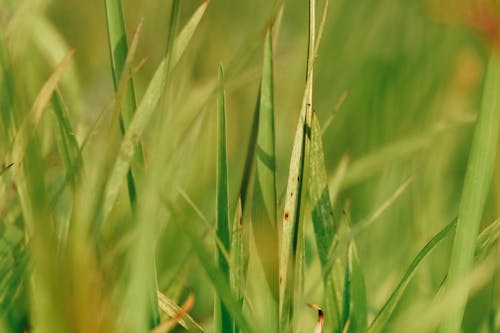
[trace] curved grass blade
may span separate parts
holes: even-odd
[[[476,239],[483,211],[489,191],[491,181],[493,174],[497,149],[498,134],[500,123],[500,116],[497,90],[500,86],[500,55],[493,51],[487,69],[481,107],[475,128],[472,143],[459,209],[457,228],[453,245],[450,265],[448,275],[448,286],[452,288],[469,274],[472,266]],[[459,332],[467,300],[467,290],[462,290],[456,309],[447,315],[440,328],[440,333],[454,333]]]
[[[308,304],[309,307],[317,311],[318,313],[318,318],[317,323],[314,330],[314,333],[323,333],[324,327],[324,323],[325,319],[323,311],[320,307],[315,304]]]
[[[475,261],[477,262],[485,259],[497,242],[500,237],[500,218],[499,218],[486,227],[478,236],[477,241],[475,252]]]
[[[411,263],[401,280],[391,295],[368,328],[367,333],[383,332],[385,326],[389,320],[400,299],[419,265],[426,256],[432,250],[456,228],[457,219],[455,219],[436,234],[420,251]]]
[[[181,307],[172,300],[160,292],[158,290],[158,299],[159,305],[161,310],[166,313],[169,317],[173,318],[181,312]],[[204,332],[203,328],[187,313],[183,313],[182,317],[178,319],[179,324],[187,330],[187,331],[200,333]]]
[[[442,135],[451,135],[453,132],[461,129],[466,125],[470,124],[471,120],[467,119],[460,122],[453,122],[443,126],[441,125],[421,133],[398,140],[387,144],[375,151],[369,153],[359,159],[352,162],[347,170],[345,177],[341,184],[342,188],[348,188],[371,176],[385,167],[390,164],[405,158],[409,158],[416,153],[433,144],[435,139]]]
[[[278,300],[278,238],[276,222],[277,218],[276,175],[274,110],[273,73],[273,53],[272,48],[273,38],[272,27],[270,27],[266,35],[264,50],[263,72],[260,89],[259,104],[258,110],[259,114],[258,132],[256,154],[256,160],[255,179],[252,210],[252,224],[256,245],[264,270],[266,277],[274,298]]]

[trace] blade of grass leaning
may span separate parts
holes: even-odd
[[[172,300],[160,292],[158,290],[158,299],[159,305],[161,310],[170,317],[173,318],[181,311],[181,307]],[[180,325],[190,332],[196,332],[200,333],[204,332],[203,328],[188,314],[186,312],[178,321]]]
[[[482,103],[473,135],[472,142],[459,209],[457,228],[453,245],[448,275],[447,285],[452,288],[470,273],[474,256],[475,242],[492,179],[497,149],[498,134],[500,123],[500,114],[497,91],[500,86],[500,55],[493,49],[486,73],[482,99]],[[456,310],[451,312],[441,324],[440,333],[459,333],[468,296],[467,290],[462,290]]]
[[[43,15],[36,15],[31,23],[33,40],[37,48],[44,57],[51,67],[55,67],[61,58],[71,49],[60,32],[57,29],[47,16]],[[61,80],[61,85],[64,89],[64,92],[75,115],[81,116],[81,102],[82,100],[81,91],[76,68],[76,64],[69,64],[65,75]]]
[[[108,180],[106,184],[102,215],[98,220],[95,227],[97,234],[102,224],[107,218],[112,209],[129,168],[131,160],[134,155],[137,144],[148,122],[156,108],[164,91],[165,86],[164,77],[167,69],[166,60],[169,56],[167,55],[157,68],[135,113],[127,129],[121,144],[120,150]],[[205,1],[195,12],[174,41],[173,47],[171,52],[179,57],[183,54],[196,28],[199,25],[209,1]],[[175,65],[177,58],[172,57],[171,61],[171,65]]]
[[[443,240],[455,230],[457,219],[455,219],[450,223],[448,224],[435,235],[418,253],[411,263],[397,286],[376,316],[368,328],[367,333],[383,332],[400,299],[419,265],[426,256]]]
[[[475,261],[478,262],[484,260],[493,248],[497,243],[497,242],[500,237],[500,217],[487,226],[478,236],[477,241],[475,252]]]
[[[472,121],[469,119],[452,122],[446,124],[437,126],[423,132],[389,143],[378,149],[365,155],[357,160],[353,161],[348,169],[342,184],[342,188],[348,188],[371,176],[392,163],[408,158],[420,151],[433,144],[438,137],[446,135],[450,135],[461,130]]]
[[[43,115],[44,110],[52,97],[52,95],[56,88],[58,83],[74,54],[75,50],[74,49],[69,52],[66,55],[61,61],[53,73],[43,86],[35,100],[35,101],[30,111],[22,123],[15,137],[11,153],[11,163],[15,163],[12,168],[17,172],[22,164],[21,162],[24,156],[30,135],[37,127]]]
[[[420,263],[439,243],[447,237],[455,230],[457,219],[455,219],[440,231],[425,245],[412,262],[401,280],[393,292],[375,318],[368,329],[367,333],[382,332],[384,328],[387,324],[399,301]],[[497,219],[482,231],[476,240],[475,259],[478,262],[484,259],[496,243],[500,237],[500,219]]]
[[[255,181],[252,208],[252,224],[256,245],[264,270],[266,277],[274,298],[278,300],[278,236],[276,223],[277,219],[276,174],[275,141],[274,110],[273,75],[272,26],[267,30],[264,48],[264,54],[263,71],[260,89],[259,106],[259,117],[256,156]]]
[[[315,38],[315,0],[309,0],[309,38],[306,81],[306,86],[302,104],[291,156],[285,203],[281,230],[279,249],[279,332],[291,332],[293,329],[292,324],[294,304],[295,283],[294,279],[295,275],[295,270],[300,217],[301,209],[302,189],[304,172],[304,165],[307,158],[306,153],[306,133],[309,133],[311,120],[313,73]]]

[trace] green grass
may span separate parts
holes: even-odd
[[[500,119],[497,96],[500,62],[494,38],[484,32],[483,22],[496,26],[498,10],[486,7],[488,15],[478,21],[469,3],[384,0],[363,3],[345,0],[261,1],[159,1],[135,2],[118,0],[56,1],[0,0],[0,332],[212,332],[216,333],[293,332],[375,333],[380,332],[497,332],[500,328],[498,255],[500,232],[500,172],[498,148]],[[493,0],[476,6],[498,6]]]

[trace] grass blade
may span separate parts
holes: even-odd
[[[475,252],[475,261],[480,261],[486,258],[489,253],[493,248],[497,242],[500,237],[500,218],[499,218],[486,227],[478,236],[477,241]]]
[[[343,327],[343,331],[358,332],[365,332],[367,324],[367,310],[366,289],[364,280],[364,276],[362,271],[354,241],[351,241],[347,254],[347,261],[345,277],[344,300]]]
[[[311,121],[312,95],[314,51],[315,44],[314,40],[315,30],[315,0],[309,0],[309,44],[307,66],[306,87],[305,91],[293,146],[288,179],[280,242],[279,257],[279,332],[288,332],[292,331],[292,313],[294,306],[295,278],[295,263],[297,251],[298,238],[300,221],[302,189],[304,174],[304,165],[307,158],[306,153],[306,133],[309,132]]]
[[[181,307],[172,300],[160,292],[158,290],[158,299],[159,305],[161,310],[166,313],[169,317],[174,318],[177,314],[181,312]],[[178,321],[180,325],[184,327],[187,331],[200,333],[204,332],[203,329],[189,314],[185,313]]]
[[[120,152],[118,155],[106,185],[103,207],[103,215],[97,222],[95,228],[96,233],[100,230],[102,222],[106,220],[112,209],[129,168],[131,160],[135,153],[136,147],[143,132],[158,104],[164,92],[165,84],[164,79],[167,68],[167,60],[169,56],[168,54],[157,68],[136,111],[125,134],[120,147]],[[172,54],[178,54],[179,56],[183,54],[196,28],[199,24],[207,6],[208,2],[204,2],[197,10],[186,24],[173,43]]]
[[[492,51],[490,61],[487,69],[481,107],[475,128],[472,143],[462,194],[459,210],[457,226],[448,275],[448,286],[452,288],[469,274],[472,266],[475,246],[475,242],[494,170],[500,120],[500,116],[497,91],[500,86],[500,56]],[[467,300],[467,290],[462,290],[456,310],[450,313],[440,327],[440,333],[454,333],[459,332]]]
[[[278,238],[276,222],[277,218],[276,173],[274,113],[273,72],[273,54],[272,47],[273,38],[272,27],[267,31],[264,48],[263,74],[260,89],[259,106],[258,110],[259,114],[258,136],[257,141],[255,179],[252,212],[252,225],[257,248],[269,286],[270,286],[274,298],[278,300]]]
[[[317,116],[313,113],[311,133],[311,144],[309,162],[309,196],[311,204],[311,215],[319,260],[321,265],[323,282],[325,290],[325,294],[326,310],[328,314],[328,326],[330,330],[339,331],[342,325],[341,311],[342,305],[342,293],[338,285],[341,285],[343,268],[343,264],[338,260],[334,262],[334,267],[329,270],[329,257],[330,249],[336,247],[338,242],[338,228],[333,218],[333,210],[329,193],[327,179],[322,142],[321,132]]]
[[[219,81],[219,93],[217,101],[217,139],[218,143],[217,154],[217,173],[216,222],[217,238],[221,240],[223,246],[226,250],[231,248],[231,241],[229,221],[228,186],[227,161],[227,145],[226,122],[225,97],[224,86],[224,77],[222,65],[219,65],[218,73]],[[221,303],[216,295],[215,302],[214,332],[231,332],[233,328],[233,323],[230,315],[225,305]],[[226,278],[226,282],[230,280],[230,276],[229,263],[217,247],[216,261],[219,268]]]
[[[444,239],[455,229],[457,220],[455,219],[441,230],[424,246],[413,260],[397,286],[391,295],[370,325],[367,333],[383,332],[385,326],[389,320],[400,299],[419,265],[426,256]]]
[[[124,15],[121,0],[105,0],[109,48],[115,93],[117,94],[117,104],[119,112],[120,133],[124,134],[137,108],[135,90],[133,79],[128,75],[127,60],[129,53],[125,25]],[[133,209],[135,209],[136,201],[136,188],[133,171],[129,169],[127,175],[127,182],[130,202]],[[136,153],[142,160],[142,149],[139,144]],[[123,91],[119,94],[121,80],[125,80]]]
[[[74,54],[75,50],[71,50],[61,61],[53,73],[43,86],[35,100],[33,106],[23,122],[16,135],[12,148],[12,153],[11,162],[16,163],[12,166],[15,170],[19,169],[21,163],[20,163],[24,156],[30,135],[38,125],[42,117],[44,111],[51,98],[53,93],[56,89],[57,85]]]

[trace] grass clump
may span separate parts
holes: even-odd
[[[106,0],[100,3],[0,1],[0,332],[308,332],[363,333],[408,331],[495,332],[500,328],[498,293],[499,188],[498,131],[500,113],[497,106],[498,50],[485,47],[484,39],[495,39],[483,30],[478,13],[493,26],[499,21],[497,4],[484,2],[443,17],[434,11],[448,4],[409,3],[404,0],[383,0],[369,4],[324,0],[259,2],[159,1],[140,3]],[[78,27],[78,21],[93,19],[84,31]],[[484,40],[467,31],[472,25]]]

